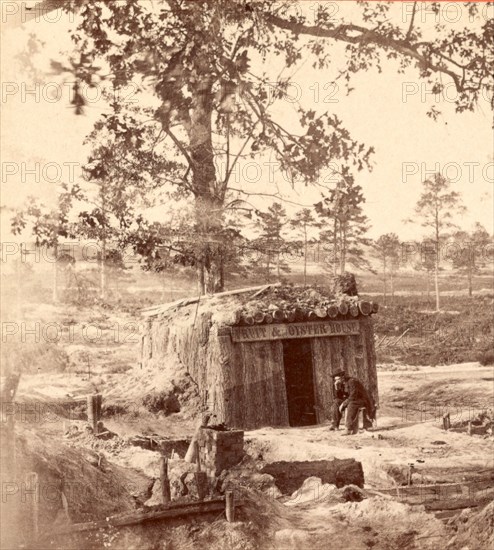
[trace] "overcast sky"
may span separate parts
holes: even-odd
[[[424,233],[414,225],[405,225],[402,220],[413,216],[413,207],[419,196],[423,179],[437,168],[453,181],[453,188],[462,193],[467,212],[457,223],[467,229],[477,220],[493,233],[493,153],[492,114],[486,97],[475,113],[455,114],[453,103],[442,97],[437,105],[444,113],[436,123],[426,116],[430,103],[430,96],[425,100],[426,89],[412,69],[408,74],[398,75],[393,62],[384,62],[382,75],[372,71],[357,75],[353,81],[354,92],[346,97],[344,90],[323,87],[335,76],[343,50],[338,44],[334,49],[334,66],[330,72],[314,70],[309,60],[283,73],[294,83],[290,90],[305,108],[311,107],[318,112],[336,113],[350,131],[353,138],[375,148],[376,152],[372,159],[373,170],[360,172],[356,181],[362,185],[367,200],[365,211],[372,225],[370,235],[374,237],[392,230],[404,240],[415,238]],[[19,206],[27,195],[43,196],[47,202],[53,199],[56,185],[43,180],[36,184],[36,175],[22,173],[24,169],[32,170],[36,161],[41,163],[41,181],[44,175],[56,180],[57,169],[67,179],[73,166],[84,164],[88,149],[81,144],[104,106],[100,100],[90,104],[84,116],[75,116],[69,105],[70,97],[68,85],[60,88],[61,96],[58,100],[51,97],[58,89],[52,84],[39,88],[40,97],[22,91],[32,87],[25,75],[19,73],[13,60],[14,55],[25,49],[30,31],[35,33],[45,41],[44,60],[47,68],[49,58],[56,58],[59,50],[70,49],[67,16],[54,23],[32,21],[21,27],[7,30],[2,36],[2,206]],[[281,173],[275,173],[275,179],[285,198],[309,205],[319,199],[319,190],[297,185],[293,191]],[[239,175],[252,181],[243,184],[250,190],[270,191],[269,168],[261,159],[262,174],[260,182],[256,182],[260,170],[240,164]],[[276,107],[277,112],[290,126],[294,111],[290,102],[281,102]],[[2,241],[8,240],[8,220],[2,216]],[[448,91],[452,99],[455,93],[452,86]],[[273,67],[280,72],[276,60]],[[265,206],[261,200],[257,206]]]

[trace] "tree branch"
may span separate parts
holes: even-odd
[[[412,45],[407,39],[403,40],[392,38],[370,29],[354,24],[341,24],[332,28],[310,25],[294,20],[287,20],[272,14],[265,14],[266,21],[270,24],[279,28],[290,31],[297,35],[307,35],[319,38],[329,38],[357,45],[375,44],[385,49],[392,49],[405,56],[416,60],[424,67],[434,72],[446,74],[453,80],[458,91],[466,91],[462,82],[461,76],[456,73],[451,69],[442,64],[433,63],[429,55],[418,50],[419,47],[424,46],[427,52],[438,56],[451,64],[458,65],[455,61],[436,50],[431,43],[423,42]]]

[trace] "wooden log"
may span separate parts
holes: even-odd
[[[225,513],[227,521],[228,522],[234,522],[235,518],[235,511],[234,492],[232,491],[226,491],[225,496]]]
[[[195,448],[195,462],[197,470],[197,472],[200,472],[201,470],[201,465],[200,450],[198,441],[197,440],[194,442]]]
[[[312,476],[320,478],[323,483],[328,483],[336,485],[339,488],[349,484],[353,484],[363,488],[364,484],[364,475],[361,463],[353,459],[336,459],[332,460],[303,461],[292,461],[288,462],[284,461],[268,463],[259,472],[269,474],[273,476],[275,480],[275,484],[282,493],[290,495],[295,491],[301,487],[305,479]]]
[[[372,313],[377,313],[379,310],[379,304],[376,302],[372,302]]]
[[[354,274],[347,272],[344,273],[333,278],[333,294],[345,294],[351,296],[358,296],[358,291],[356,281]]]
[[[92,429],[94,434],[98,434],[98,430],[97,421],[98,421],[97,414],[96,395],[91,394],[87,396],[87,410],[88,424]]]
[[[358,317],[360,311],[357,304],[352,304],[349,308],[349,312],[352,317]]]
[[[450,413],[448,412],[449,413],[445,413],[442,418],[443,422],[443,428],[444,430],[448,430],[451,428]]]
[[[349,307],[347,303],[345,302],[340,302],[340,305],[339,303],[338,308],[339,314],[343,315],[347,315],[349,310]]]
[[[29,524],[30,536],[35,541],[39,535],[39,514],[40,492],[40,487],[37,472],[30,472],[26,474],[24,494],[30,495],[30,499],[28,507],[29,511],[29,516],[28,520]]]
[[[398,344],[410,330],[410,328],[407,328],[394,342],[389,345],[394,346]]]
[[[312,311],[309,311],[307,316],[309,321],[314,321],[318,319],[319,319],[315,311],[311,310]]]
[[[1,464],[0,473],[3,480],[4,476],[9,481],[16,480],[16,438],[15,433],[16,413],[18,409],[17,403],[10,400],[6,402],[2,402],[1,420],[2,424],[1,429]]]
[[[103,398],[102,394],[97,394],[95,395],[96,401],[96,410],[97,418],[98,422],[101,418],[102,416],[102,404]]]
[[[242,319],[243,319],[243,323],[247,325],[252,325],[255,323],[254,318],[250,315],[244,315]]]
[[[277,322],[283,322],[285,319],[285,315],[283,311],[279,309],[276,309],[272,311],[272,313],[273,319]]]
[[[327,313],[330,318],[336,318],[339,312],[338,306],[334,304],[331,304],[327,309]]]
[[[168,475],[168,458],[164,457],[161,457],[160,464],[160,476],[162,499],[162,503],[167,503],[171,501],[170,481]]]
[[[136,512],[112,516],[103,521],[96,521],[70,525],[51,532],[46,536],[49,537],[106,528],[110,526],[119,527],[144,523],[148,521],[154,521],[165,520],[178,517],[185,517],[195,514],[202,514],[221,511],[225,509],[225,498],[219,498],[211,500],[191,503],[169,504],[165,509],[146,512]],[[244,502],[237,499],[234,503],[236,507],[243,506]]]
[[[140,313],[144,316],[154,316],[177,307],[181,307],[197,303],[205,297],[198,296],[193,298],[185,299],[181,299],[176,301],[147,308],[143,308]],[[281,285],[281,283],[272,283],[272,284],[253,287],[249,287],[240,289],[236,289],[215,294],[214,293],[214,298],[223,297],[257,291],[252,297],[256,297],[270,287],[277,287]]]
[[[288,322],[294,322],[295,320],[295,313],[293,310],[289,310],[285,312],[285,320]]]
[[[305,318],[305,313],[303,309],[299,307],[296,307],[294,311],[296,321],[303,321]]]
[[[254,320],[255,323],[259,324],[263,323],[265,319],[265,314],[260,311],[256,311],[253,316]]]
[[[206,427],[209,421],[210,415],[206,414],[199,422],[197,426],[193,436],[186,454],[184,460],[192,464],[197,464],[198,456],[198,447],[197,440],[199,432],[202,427]]]
[[[270,313],[266,313],[265,315],[264,322],[267,324],[272,324],[273,322],[273,317]]]
[[[254,298],[260,295],[270,288],[273,288],[281,286],[281,283],[271,283],[273,284],[269,284],[262,287],[256,292],[252,295],[252,298]],[[246,292],[245,289],[244,292]]]
[[[207,472],[199,471],[194,473],[197,491],[199,500],[203,500],[207,496],[208,492],[208,481]]]
[[[5,376],[5,380],[2,389],[0,398],[2,403],[13,403],[15,396],[18,386],[20,378],[20,373],[10,373]]]
[[[360,311],[363,315],[369,315],[372,311],[372,305],[370,302],[366,301],[359,301],[358,303],[358,307]]]
[[[327,317],[327,313],[328,315],[326,308],[321,307],[317,307],[314,311],[317,317],[322,318],[323,318]]]

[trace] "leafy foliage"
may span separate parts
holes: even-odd
[[[57,1],[68,10],[79,9],[80,23],[72,35],[76,53],[66,62],[52,65],[59,74],[70,73],[75,76],[74,105],[77,114],[84,111],[76,85],[108,82],[113,111],[102,116],[89,140],[94,144],[106,133],[114,155],[110,166],[140,191],[143,198],[149,191],[171,186],[182,197],[193,197],[196,208],[196,233],[202,235],[202,254],[194,254],[203,292],[221,290],[224,280],[224,240],[218,239],[232,192],[231,177],[240,158],[255,158],[269,152],[294,182],[315,183],[330,163],[341,162],[345,174],[367,168],[373,149],[355,141],[335,114],[320,114],[297,105],[298,129],[286,128],[272,107],[287,93],[288,79],[261,71],[277,57],[287,67],[293,67],[301,60],[309,59],[315,67],[324,70],[332,64],[331,43],[345,44],[345,65],[338,76],[350,93],[353,74],[375,68],[380,72],[383,59],[396,59],[400,73],[411,67],[439,93],[452,81],[458,93],[456,111],[473,110],[484,92],[493,93],[491,68],[494,57],[491,46],[494,29],[492,18],[484,21],[477,5],[466,3],[471,26],[450,28],[436,23],[434,39],[427,38],[427,26],[419,23],[421,4],[415,1],[409,22],[391,17],[391,3],[358,2],[361,16],[350,22],[342,16],[335,18],[330,4],[317,4],[315,11],[301,8],[301,3],[234,0],[181,0],[108,2],[100,0]],[[345,232],[340,257],[342,271],[346,261],[363,263],[359,247],[349,243],[363,243],[366,219],[355,214],[353,224],[343,223],[336,230]],[[127,103],[123,90],[131,85],[135,92],[135,103]],[[217,170],[218,165],[227,166],[224,175]],[[439,11],[440,3],[431,3],[432,10]]]

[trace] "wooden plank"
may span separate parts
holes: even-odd
[[[88,531],[105,528],[110,526],[115,527],[122,527],[144,523],[150,521],[156,521],[191,515],[204,514],[212,512],[221,511],[225,510],[225,498],[221,497],[210,501],[205,501],[189,503],[174,504],[162,509],[145,512],[134,512],[134,513],[112,516],[103,521],[89,522],[67,526],[45,535],[45,539],[60,535]],[[242,500],[236,499],[234,503],[236,507],[245,505]]]
[[[231,387],[224,389],[228,395],[227,416],[233,423],[228,422],[232,427],[253,428],[264,426],[288,426],[288,410],[283,360],[283,349],[281,341],[269,341],[238,344],[233,348],[237,348],[231,365],[232,371],[229,375]]]
[[[200,296],[187,299],[182,299],[172,302],[154,306],[148,308],[144,308],[141,310],[141,314],[146,317],[155,316],[161,313],[163,313],[175,307],[183,307],[189,305],[195,304],[201,300],[214,299],[212,298],[224,297],[258,291],[254,296],[256,296],[260,293],[264,292],[267,288],[272,287],[280,286],[280,283],[272,283],[274,284],[257,286],[231,290],[206,296]]]
[[[333,400],[333,381],[331,377],[333,366],[335,359],[332,354],[332,347],[331,342],[334,340],[324,339],[311,339],[314,380],[314,387],[316,411],[317,422],[322,423],[326,420],[332,418],[331,404]]]
[[[233,491],[227,491],[226,493],[225,504],[225,511],[226,519],[228,523],[234,522],[235,518],[235,506],[234,495]]]
[[[168,458],[165,457],[161,457],[160,464],[160,478],[162,498],[162,503],[167,503],[171,501],[170,484],[168,473]]]
[[[360,321],[363,351],[363,367],[367,375],[367,382],[366,387],[370,393],[377,407],[379,404],[379,399],[378,384],[376,362],[375,346],[373,330],[373,320],[369,317],[362,317]]]

